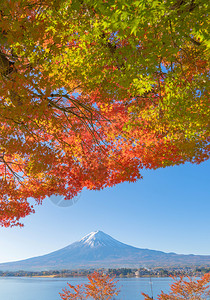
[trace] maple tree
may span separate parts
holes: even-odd
[[[178,278],[174,278],[175,282],[171,285],[171,289],[170,293],[167,294],[162,291],[160,295],[156,298],[159,300],[197,300],[208,299],[203,297],[210,295],[210,273],[208,273],[204,275],[199,279],[197,279],[189,277],[186,278],[182,277]],[[149,297],[147,294],[143,293],[141,294],[143,295],[145,300],[151,300],[154,298]]]
[[[46,197],[54,194],[65,195],[66,199],[72,198],[84,189],[100,189],[126,181],[133,182],[141,177],[140,170],[144,168],[153,169],[180,164],[186,162],[199,163],[209,158],[209,136],[208,59],[209,55],[208,28],[208,0],[186,0],[146,1],[110,0],[8,0],[0,2],[0,75],[1,79],[0,102],[0,225],[5,226],[22,225],[20,219],[35,211],[28,200],[33,197],[39,204]]]
[[[68,283],[70,290],[66,289],[63,290],[63,293],[60,293],[61,299],[64,300],[76,299],[79,300],[91,299],[98,300],[105,300],[112,299],[113,296],[118,295],[119,292],[116,287],[116,281],[107,274],[103,274],[100,272],[96,272],[95,270],[95,272],[89,275],[87,275],[89,282],[88,284],[82,284],[75,286],[73,286]]]

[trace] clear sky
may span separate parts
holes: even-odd
[[[49,199],[45,200],[42,206],[37,206],[35,214],[25,218],[25,228],[0,228],[0,262],[4,262],[23,259],[48,253],[61,248],[81,238],[92,231],[101,230],[122,242],[138,247],[186,254],[203,254],[210,255],[210,191],[209,187],[210,177],[210,161],[197,165],[188,164],[153,171],[149,170],[142,173],[144,178],[135,183],[125,183],[112,188],[108,188],[101,191],[84,191],[75,205],[63,208],[54,205]]]

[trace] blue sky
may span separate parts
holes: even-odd
[[[135,183],[124,183],[112,188],[108,188],[101,191],[84,191],[74,206],[62,208],[54,205],[49,199],[45,200],[42,206],[37,206],[35,214],[26,218],[24,222],[25,228],[0,228],[0,262],[4,262],[23,259],[48,253],[61,248],[81,238],[92,231],[101,230],[122,242],[138,247],[186,254],[210,254],[210,202],[209,181],[210,161],[197,165],[188,164],[156,170],[143,171],[144,178]]]

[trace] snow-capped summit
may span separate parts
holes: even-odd
[[[106,239],[107,241],[106,235],[101,231],[94,231],[96,232],[92,232],[87,235],[80,240],[81,243],[89,245],[91,247],[96,247],[101,246],[105,244],[106,244]]]
[[[166,253],[159,251],[137,248],[120,242],[101,231],[96,231],[90,233],[78,241],[71,244],[64,248],[45,255],[24,260],[15,262],[0,264],[0,271],[16,271],[20,270],[31,271],[57,270],[66,269],[77,269],[81,268],[85,269],[90,268],[116,268],[129,267],[138,268],[144,266],[185,265],[210,265],[210,256],[192,255],[178,255],[174,253]]]
[[[99,230],[90,233],[81,239],[79,242],[85,245],[87,245],[93,248],[94,247],[106,246],[117,247],[125,245],[121,243],[114,239],[110,236]]]

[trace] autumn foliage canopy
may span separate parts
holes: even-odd
[[[156,298],[159,300],[200,300],[209,299],[208,297],[210,294],[210,273],[208,273],[199,279],[197,279],[189,277],[186,278],[182,277],[178,278],[174,278],[174,282],[170,287],[170,293],[165,293],[162,291],[160,295]],[[142,293],[142,296],[143,294],[145,300],[152,300],[153,298],[146,294]]]
[[[82,284],[75,286],[68,284],[69,288],[64,289],[60,295],[62,300],[71,300],[75,299],[80,300],[91,299],[98,300],[113,299],[113,296],[118,295],[119,291],[116,288],[116,283],[113,278],[108,275],[103,274],[99,272],[95,272],[87,276],[90,283],[86,284]],[[174,282],[170,286],[170,292],[168,293],[161,292],[161,294],[157,296],[157,300],[202,300],[207,299],[210,294],[210,272],[198,279],[190,277],[183,277],[173,278]],[[144,293],[141,293],[144,297],[145,300],[153,300],[154,298]]]
[[[88,284],[82,284],[75,286],[71,285],[68,283],[69,288],[64,289],[62,294],[61,292],[60,295],[62,300],[74,300],[72,299],[79,300],[91,299],[98,300],[104,300],[113,299],[113,296],[118,295],[119,292],[116,287],[116,281],[107,274],[103,274],[100,272],[96,272],[95,270],[95,272],[87,276],[88,280],[89,280]]]
[[[208,1],[204,0],[158,0],[138,1],[122,0],[6,0],[0,2],[0,142],[0,225],[5,226],[21,225],[20,220],[34,211],[29,201],[30,197],[40,204],[45,197],[55,194],[65,195],[66,199],[71,199],[84,189],[97,190],[126,181],[133,182],[141,177],[140,170],[145,168],[152,169],[181,164],[185,162],[200,163],[209,158],[209,142],[208,53]]]

